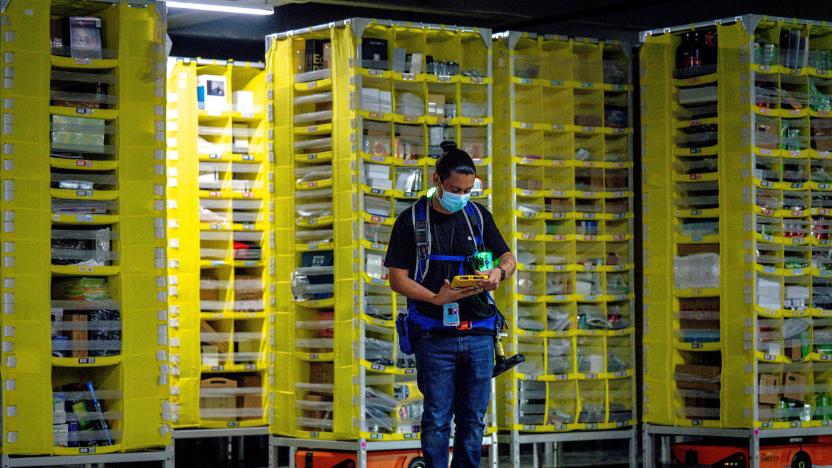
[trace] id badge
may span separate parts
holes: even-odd
[[[459,307],[458,303],[452,303],[444,304],[443,309],[443,326],[451,326],[455,327],[460,325],[459,311]]]

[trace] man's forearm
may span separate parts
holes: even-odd
[[[431,303],[435,295],[433,292],[408,277],[405,277],[391,282],[391,288],[395,292],[413,300]]]
[[[516,270],[516,260],[514,256],[510,251],[500,257],[498,266],[506,272],[506,279],[513,275]]]

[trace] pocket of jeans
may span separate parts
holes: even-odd
[[[470,336],[469,344],[470,342],[469,350],[474,376],[477,379],[492,379],[494,363],[494,345],[492,336],[480,335],[478,336]]]

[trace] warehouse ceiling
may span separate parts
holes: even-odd
[[[508,29],[618,39],[635,43],[638,39],[638,31],[752,13],[822,20],[832,19],[832,0],[758,0],[754,1],[732,0],[712,1],[626,0],[406,0],[229,0],[233,2],[269,1],[276,7],[274,16],[231,15],[175,9],[169,11],[169,31],[174,43],[173,55],[218,58],[263,59],[264,37],[271,33],[300,28],[356,16],[487,27],[499,31]]]

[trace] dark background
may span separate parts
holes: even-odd
[[[633,44],[637,44],[639,31],[754,13],[817,20],[832,20],[832,0],[760,0],[752,1],[730,0],[715,1],[623,0],[407,0],[389,1],[377,0],[271,0],[276,6],[274,16],[224,15],[173,9],[169,13],[169,33],[173,41],[172,56],[262,61],[264,56],[264,39],[266,35],[353,17],[363,17],[485,27],[491,28],[495,31],[516,30],[622,40]]]

